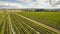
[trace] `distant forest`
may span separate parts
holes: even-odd
[[[27,12],[25,11],[30,12],[60,12],[60,9],[0,9],[0,11],[24,11]]]
[[[28,11],[33,12],[31,11],[38,12],[60,12],[60,9],[23,9],[23,11]]]

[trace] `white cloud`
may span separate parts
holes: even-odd
[[[16,3],[6,2],[1,2],[0,0],[0,7],[1,5],[8,6],[13,6],[19,8],[50,8],[48,9],[53,8],[60,8],[60,6],[57,6],[53,7],[50,5],[49,4],[47,0],[36,0],[36,2],[30,2],[33,0],[17,0],[19,1],[29,3],[27,4],[30,4],[25,6],[20,3]]]
[[[23,2],[28,2],[28,3],[32,1],[33,0],[17,0]]]
[[[0,7],[1,5],[4,6],[12,6],[21,8],[22,6],[23,5],[19,3],[15,3],[7,2],[0,2]]]
[[[49,4],[49,1],[45,0],[36,0],[36,2],[30,2],[30,6],[34,8],[39,8],[50,9],[55,9],[60,8],[60,5],[57,5],[53,6]]]
[[[49,4],[48,5],[47,0],[36,0],[36,2],[27,2],[29,3],[29,7],[34,8],[40,8],[43,7],[41,8],[48,6]]]

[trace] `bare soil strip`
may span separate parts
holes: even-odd
[[[9,20],[11,29],[13,33],[14,34],[15,34],[15,30],[14,32],[11,22],[12,23],[10,19],[10,16],[8,15]]]
[[[21,15],[16,13],[13,13],[23,18],[35,23],[44,27],[48,29],[58,33],[59,34],[60,34],[60,31],[54,28],[41,23],[31,19]]]

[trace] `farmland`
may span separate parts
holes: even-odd
[[[35,20],[39,22],[43,22],[42,23],[55,28],[59,30],[60,30],[60,12],[21,12],[18,14],[20,14],[29,18]]]
[[[0,12],[0,34],[59,34],[60,32],[60,26],[59,28],[60,24],[60,20],[59,22],[60,18],[60,12],[11,12],[7,11],[5,12]]]

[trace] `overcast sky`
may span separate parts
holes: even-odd
[[[52,8],[56,9],[60,8],[60,6],[57,6],[53,7],[49,4],[49,0],[0,0],[0,8],[21,8],[19,9],[24,8],[43,8],[48,9],[46,8],[50,9]]]

